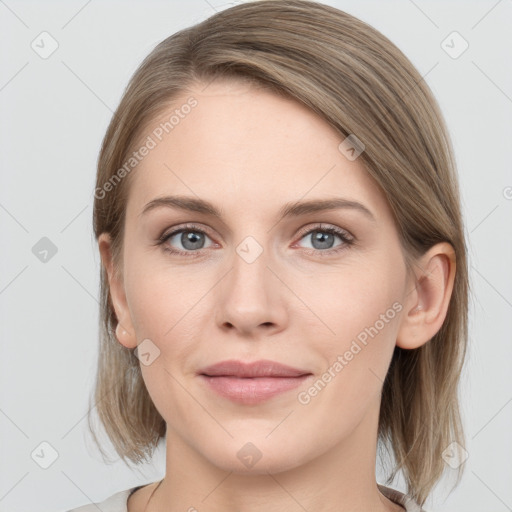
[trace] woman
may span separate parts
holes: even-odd
[[[326,5],[300,0],[263,0],[234,6],[164,40],[150,53],[133,76],[105,136],[99,159],[93,223],[102,261],[101,341],[95,399],[99,416],[120,458],[136,463],[149,458],[160,439],[166,441],[166,473],[162,481],[122,491],[97,505],[103,510],[137,512],[200,510],[420,511],[445,468],[448,452],[455,459],[465,443],[456,390],[466,351],[468,287],[466,250],[457,179],[450,141],[436,101],[414,66],[386,37],[358,19]],[[393,467],[387,484],[402,470],[408,488],[407,495],[375,481],[377,448],[387,449]],[[460,480],[463,460],[455,466]],[[93,504],[75,511],[97,510]]]

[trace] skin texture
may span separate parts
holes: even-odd
[[[414,276],[408,276],[393,217],[383,193],[367,173],[360,159],[351,161],[337,148],[343,138],[321,119],[299,103],[240,82],[218,80],[208,85],[197,83],[175,100],[167,113],[150,125],[145,136],[192,95],[199,104],[137,165],[127,206],[121,279],[114,276],[108,234],[100,235],[99,247],[108,275],[119,326],[116,332],[119,342],[130,349],[148,338],[161,353],[149,366],[141,365],[144,380],[156,407],[167,423],[166,475],[146,510],[257,511],[378,511],[404,510],[380,494],[375,479],[377,429],[381,389],[395,345],[412,350],[429,341],[443,323],[453,285],[455,266],[452,246],[439,243],[419,259]],[[202,367],[227,359],[255,360],[270,359],[309,371],[314,375],[303,386],[256,405],[239,405],[212,392],[195,375]],[[298,392],[309,389],[351,346],[352,341],[367,327],[372,326],[397,302],[401,308],[355,356],[306,404],[298,402]],[[362,203],[373,213],[375,221],[354,209],[330,210],[279,220],[278,213],[284,203],[341,197]],[[206,199],[222,211],[222,220],[203,214],[162,207],[139,216],[148,201],[170,194]],[[171,254],[155,243],[160,235],[192,222],[207,233],[189,252],[199,256]],[[315,243],[311,231],[320,225],[345,229],[356,241],[349,246],[335,234],[327,247]],[[250,264],[240,256],[236,248],[250,235],[264,251]],[[129,512],[143,511],[154,485],[139,489],[128,502]],[[262,455],[252,467],[244,466],[236,453],[250,441]],[[164,242],[168,247],[187,252],[179,234]]]

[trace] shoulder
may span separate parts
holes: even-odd
[[[103,512],[127,512],[127,500],[132,492],[140,487],[134,487],[116,493],[102,501],[88,504],[66,511],[69,512],[98,512],[99,509]]]
[[[406,512],[429,512],[419,506],[411,497],[399,491],[381,484],[378,484],[378,487],[382,494],[392,501],[404,507]]]

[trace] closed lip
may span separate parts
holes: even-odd
[[[241,378],[276,377],[298,377],[311,374],[308,370],[296,368],[271,360],[260,360],[252,362],[246,362],[239,360],[225,360],[206,367],[199,370],[198,374],[214,377],[223,376],[229,376]]]

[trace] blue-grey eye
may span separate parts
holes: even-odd
[[[302,238],[311,240],[312,249],[319,250],[327,250],[332,249],[338,245],[342,245],[344,243],[350,243],[350,241],[346,235],[341,231],[333,227],[329,227],[327,228],[315,228],[306,233]],[[339,244],[335,245],[335,240],[336,236],[340,240]]]
[[[199,230],[185,229],[183,228],[179,230],[171,233],[165,237],[164,241],[174,249],[188,251],[196,251],[208,247],[205,244],[207,238],[209,238],[205,233]],[[178,247],[181,243],[182,248]],[[176,249],[176,243],[178,246]]]

